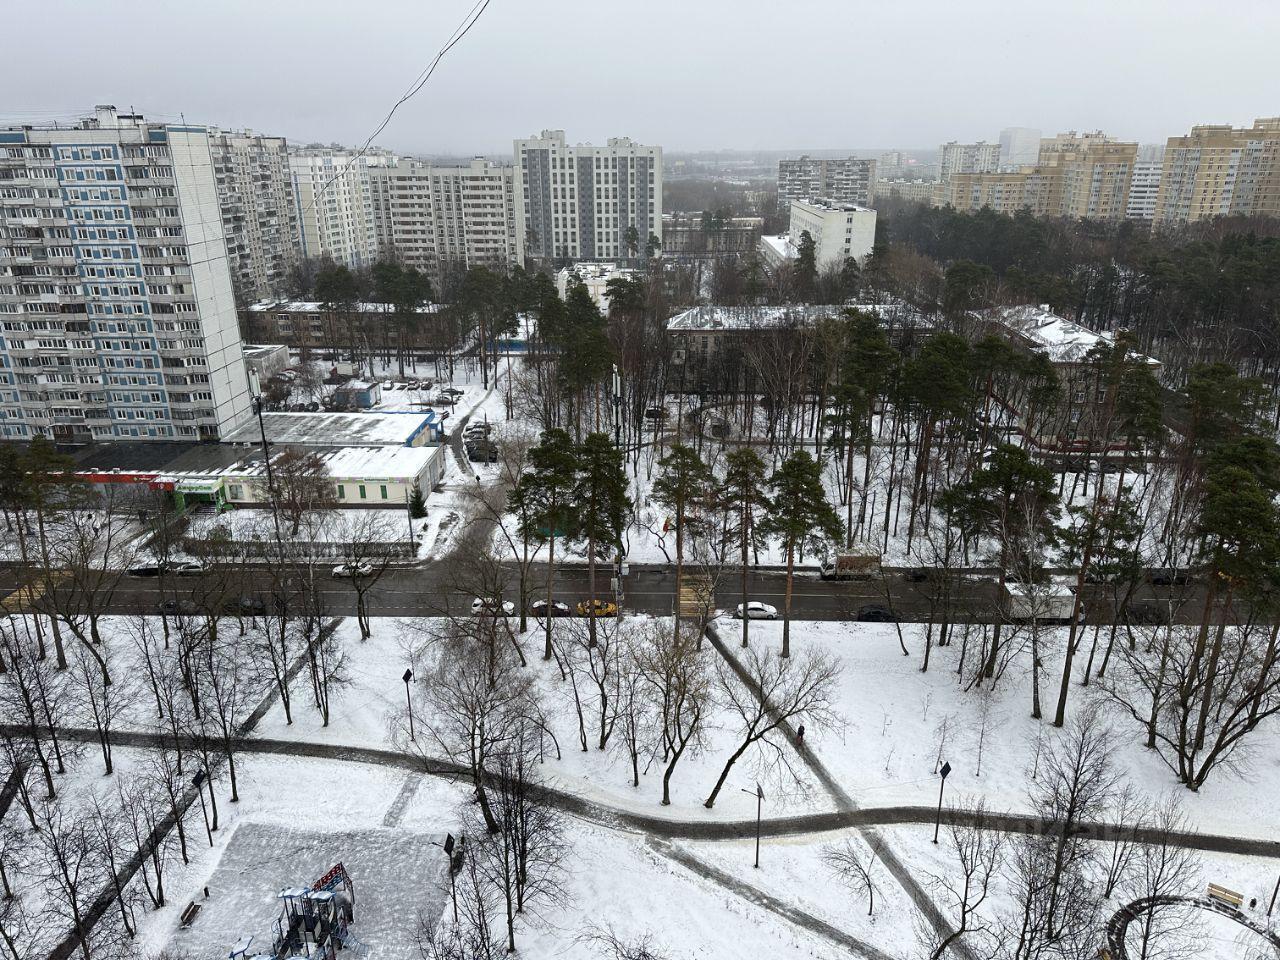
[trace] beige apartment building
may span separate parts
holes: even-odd
[[[1135,142],[1118,142],[1099,132],[1080,134],[1072,132],[1041,140],[1037,164],[1016,171],[956,173],[940,186],[934,202],[970,212],[987,207],[1005,214],[1025,208],[1036,215],[1082,219],[1121,219],[1125,216],[1138,146]]]
[[[1206,125],[1193,127],[1188,136],[1170,137],[1167,142],[1154,219],[1157,226],[1172,225],[1225,215],[1280,216],[1280,117],[1256,119],[1251,128],[1233,128],[1229,125]]]

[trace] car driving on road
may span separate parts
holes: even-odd
[[[514,602],[508,601],[500,601],[490,598],[477,598],[472,601],[471,610],[473,616],[490,616],[495,617],[500,616],[509,617],[514,615],[516,610]]]
[[[745,604],[740,604],[734,609],[733,616],[739,619],[743,619],[745,607],[745,616],[749,619],[758,619],[775,620],[778,616],[778,610],[775,606],[758,601],[750,601]]]

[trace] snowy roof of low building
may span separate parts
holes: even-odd
[[[772,306],[735,306],[703,305],[690,308],[674,316],[668,321],[667,330],[671,332],[761,329],[771,327],[806,326],[823,317],[837,317],[851,309],[874,314],[884,323],[900,326],[911,324],[922,326],[930,326],[930,320],[907,304],[891,302],[874,304],[856,303],[832,305],[795,304]]]
[[[799,255],[796,247],[791,243],[788,234],[778,235],[761,235],[760,243],[767,245],[778,257],[786,259],[794,258]]]
[[[1080,324],[1053,313],[1047,305],[1022,305],[982,311],[979,315],[996,322],[1024,340],[1034,349],[1045,354],[1055,363],[1075,363],[1083,361],[1089,352],[1098,345],[1114,343],[1112,334],[1096,332]],[[1139,359],[1153,366],[1159,366],[1158,360],[1135,353],[1130,358]]]
[[[828,198],[816,197],[814,198],[805,198],[794,200],[792,204],[800,204],[827,211],[860,212],[874,213],[870,208],[852,202],[838,201]]]
[[[317,313],[324,312],[327,307],[326,303],[317,301],[287,300],[262,300],[249,305],[247,309],[251,312],[276,312]],[[378,302],[358,302],[354,305],[356,312],[369,313],[394,313],[394,304]],[[433,313],[439,310],[441,305],[429,302],[423,302],[416,308],[423,313]]]
[[[258,357],[266,357],[282,351],[286,353],[289,352],[287,346],[283,344],[272,344],[256,345],[244,344],[241,348],[246,359]]]
[[[327,412],[305,413],[267,412],[261,415],[268,442],[309,446],[406,446],[435,420],[435,411],[335,413]],[[234,444],[257,444],[262,441],[257,420],[251,420],[226,436],[223,442]]]

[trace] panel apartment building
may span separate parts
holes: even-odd
[[[876,176],[876,161],[853,158],[813,158],[803,154],[800,158],[778,160],[778,204],[780,210],[788,210],[792,202],[799,200],[814,200],[821,198],[835,202],[866,206],[871,202]]]
[[[567,145],[563,130],[543,130],[539,136],[514,141],[514,197],[517,227],[516,242],[517,259],[621,259],[643,255],[650,236],[662,240],[663,163],[661,146],[641,145],[626,137],[609,139],[603,148],[587,144]],[[636,249],[628,244],[629,229],[635,230]]]
[[[1122,219],[1126,216],[1138,145],[1132,142],[1118,142],[1100,132],[1081,134],[1071,132],[1042,140],[1036,165],[1015,171],[955,174],[940,186],[935,203],[970,212],[987,207],[1006,214],[1025,208],[1038,216],[1061,217],[1076,219]]]
[[[210,128],[210,144],[234,286],[239,300],[246,302],[278,294],[299,257],[297,220],[287,143],[284,138],[265,136],[248,131],[225,131]]]
[[[395,162],[395,158],[384,151],[371,151],[364,154],[339,148],[307,146],[290,151],[290,164],[301,256],[305,258],[327,257],[352,269],[370,266],[378,260],[381,247],[387,243],[389,224],[383,220],[380,231],[375,211],[382,208],[375,205],[371,170]]]
[[[1166,226],[1226,215],[1263,216],[1280,217],[1280,117],[1257,119],[1251,128],[1233,128],[1229,125],[1194,126],[1187,136],[1171,137],[1167,141],[1154,216],[1156,226]]]
[[[384,244],[403,264],[422,270],[438,281],[442,270],[451,265],[464,269],[479,265],[504,272],[517,258],[517,230],[514,197],[514,167],[477,158],[465,164],[437,164],[401,157],[396,162],[371,170],[376,221],[390,225],[381,230],[389,236]]]
[[[219,438],[251,419],[250,394],[239,334],[209,130],[204,126],[156,124],[106,105],[73,128],[14,127],[0,132],[0,437],[20,439],[42,436],[61,442]]]

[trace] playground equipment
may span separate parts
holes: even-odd
[[[336,960],[339,951],[350,950],[353,956],[366,956],[369,947],[359,941],[349,929],[354,919],[354,886],[342,863],[338,863],[311,886],[287,888],[279,892],[278,899],[282,901],[281,913],[275,922],[270,953],[250,953],[253,937],[249,937],[236,944],[229,953],[229,960],[281,960],[285,958],[304,957],[313,960]]]

